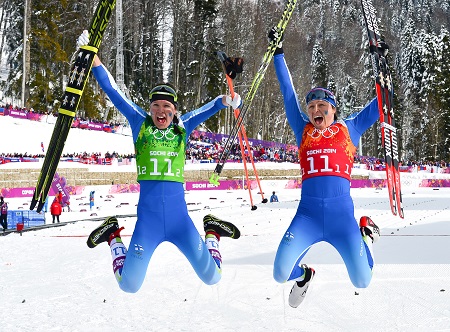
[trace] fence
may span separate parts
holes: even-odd
[[[26,210],[8,210],[8,229],[16,228],[17,223],[23,223],[25,228],[35,226],[45,225],[45,214],[37,213],[36,211]]]

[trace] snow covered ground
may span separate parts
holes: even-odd
[[[0,331],[279,331],[450,331],[450,188],[405,188],[403,198],[406,218],[402,220],[390,213],[387,190],[352,189],[357,217],[368,214],[381,227],[382,238],[375,245],[376,262],[372,284],[366,289],[356,289],[350,282],[344,264],[336,251],[326,243],[315,244],[303,261],[316,269],[316,276],[304,302],[297,310],[288,306],[287,299],[292,283],[277,284],[272,277],[273,262],[278,245],[295,212],[300,196],[299,189],[281,189],[275,181],[262,181],[262,188],[267,194],[276,188],[280,203],[257,204],[257,210],[250,211],[247,191],[193,191],[185,193],[190,213],[201,234],[203,216],[209,213],[236,223],[243,233],[239,240],[222,239],[223,275],[218,285],[208,286],[200,281],[183,255],[171,243],[164,243],[158,247],[150,263],[145,282],[137,294],[126,294],[119,289],[113,276],[110,253],[106,244],[90,250],[86,245],[87,236],[101,221],[89,219],[113,215],[134,215],[138,194],[119,194],[108,198],[105,187],[96,187],[96,216],[80,211],[89,200],[86,194],[71,197],[73,212],[63,212],[62,222],[74,221],[63,226],[0,236],[0,303],[2,310]],[[134,228],[135,217],[129,216],[118,220],[125,227],[123,240],[127,245]],[[8,199],[11,209],[27,208],[29,198]],[[256,190],[253,194],[255,201],[259,201]]]
[[[385,190],[353,189],[357,216],[370,215],[381,228],[382,236],[375,246],[377,264],[371,285],[366,289],[356,289],[350,282],[341,259],[332,247],[324,243],[316,244],[303,261],[314,267],[317,273],[305,302],[297,310],[288,306],[287,297],[292,283],[278,284],[272,279],[272,266],[278,244],[295,211],[300,193],[297,189],[279,190],[280,203],[259,203],[257,211],[250,211],[247,191],[205,191],[187,192],[187,199],[193,220],[202,234],[202,216],[209,213],[237,223],[243,233],[239,240],[223,239],[221,245],[224,266],[222,279],[218,285],[207,286],[200,281],[183,255],[171,243],[164,243],[158,247],[150,263],[145,282],[137,294],[126,294],[119,289],[112,273],[110,253],[106,244],[90,250],[86,245],[86,237],[99,221],[84,220],[58,227],[0,237],[0,290],[3,313],[0,331],[306,331],[450,331],[450,257],[448,250],[450,243],[450,189],[423,188],[404,194],[406,220],[401,220],[390,214]],[[119,194],[107,201],[100,188],[96,199],[98,216],[134,214],[137,194]],[[127,245],[134,227],[135,217],[120,218],[120,224],[124,226],[124,241]],[[90,218],[90,212],[64,212],[61,221]],[[26,199],[10,199],[11,205],[19,206],[27,203]],[[87,201],[87,197],[80,197],[80,205]]]

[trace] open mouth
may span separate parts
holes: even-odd
[[[165,124],[167,120],[165,116],[157,116],[156,119],[159,124]]]
[[[314,120],[315,125],[319,125],[317,126],[321,125],[324,122],[324,118],[321,116],[316,116],[315,115]]]

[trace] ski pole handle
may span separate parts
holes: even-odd
[[[235,94],[233,85],[233,81],[231,77],[227,74],[225,63],[227,59],[227,55],[222,51],[217,51],[216,53],[218,57],[222,64],[224,74],[225,74],[227,81],[228,89],[229,87],[231,97],[234,98],[234,94]]]

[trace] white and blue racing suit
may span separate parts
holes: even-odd
[[[273,274],[276,281],[281,283],[299,278],[305,273],[299,263],[313,244],[323,241],[330,243],[340,254],[346,266],[350,278],[354,286],[361,288],[368,287],[372,277],[373,258],[369,249],[363,240],[358,223],[355,219],[353,201],[350,195],[350,175],[353,162],[353,155],[362,134],[378,120],[379,114],[376,97],[363,110],[343,120],[337,121],[322,131],[315,129],[301,109],[283,53],[274,57],[274,64],[284,101],[288,121],[296,137],[302,171],[302,189],[301,198],[297,211],[278,248],[276,255]]]
[[[179,179],[171,180],[167,177],[162,180],[138,180],[140,185],[140,193],[137,208],[137,220],[128,251],[122,243],[111,249],[115,275],[121,289],[126,292],[134,292],[138,291],[144,280],[149,262],[157,246],[164,241],[169,241],[179,248],[189,261],[200,279],[207,284],[215,284],[221,279],[221,271],[212,257],[203,240],[188,214],[183,185],[184,179],[182,166],[178,173]],[[93,67],[92,71],[101,87],[121,113],[125,116],[131,127],[135,148],[145,127],[153,124],[148,114],[138,106],[129,100],[118,88],[113,78],[103,65]],[[185,146],[190,133],[200,124],[222,109],[226,107],[222,102],[222,95],[200,108],[182,115],[179,120],[178,131],[173,131],[173,123],[166,132],[161,132],[159,139],[166,139],[170,135],[171,145],[174,139],[180,143],[176,146],[181,152],[183,160],[179,164],[184,166],[185,152],[181,147]],[[152,150],[147,145],[147,150]],[[170,173],[175,176],[175,171]],[[146,141],[142,144],[150,144]]]

